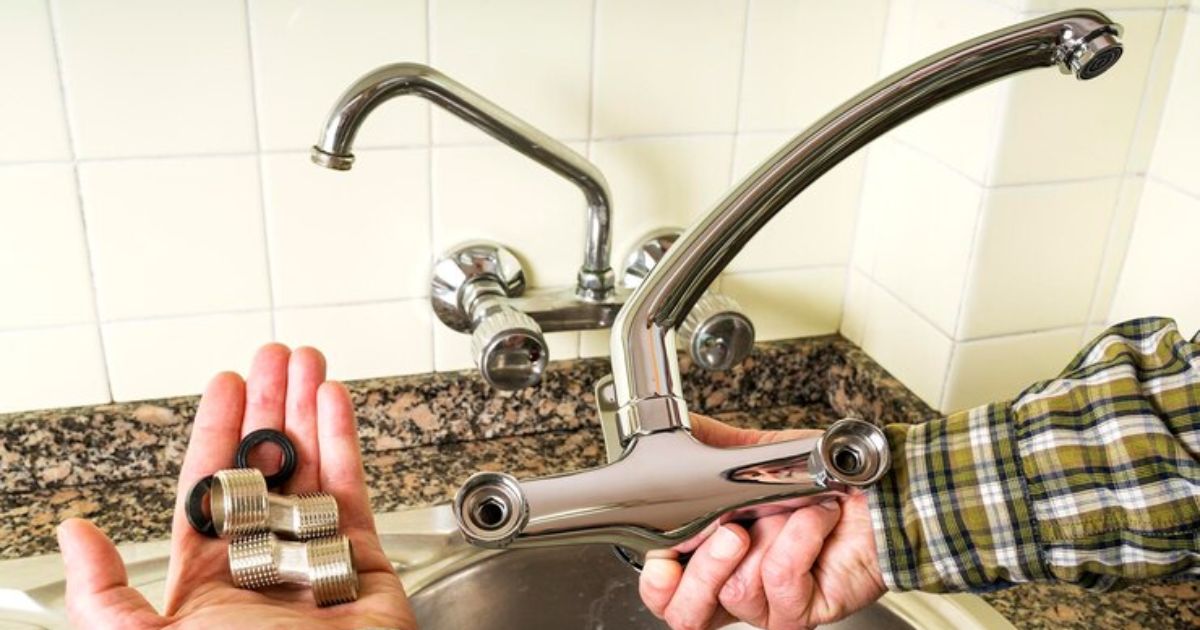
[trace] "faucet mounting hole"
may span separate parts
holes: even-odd
[[[475,506],[472,514],[477,524],[482,528],[490,530],[494,530],[504,523],[508,514],[508,510],[506,505],[496,497],[488,497]]]
[[[833,464],[842,474],[849,475],[855,475],[862,471],[863,463],[863,458],[857,450],[848,446],[836,449],[833,455]]]

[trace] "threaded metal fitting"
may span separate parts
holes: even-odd
[[[227,549],[234,586],[255,590],[278,584],[290,584],[307,585],[312,589],[315,601],[320,607],[353,601],[358,597],[358,581],[350,540],[342,535],[319,538],[302,542],[285,541],[270,532],[255,534],[232,541]]]
[[[324,493],[293,495],[278,495],[269,493],[263,474],[258,469],[229,469],[214,473],[210,497],[213,524],[219,536],[228,538],[266,531],[271,531],[293,539],[306,540],[336,533],[339,516],[336,500],[331,495]]]

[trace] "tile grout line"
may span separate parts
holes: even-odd
[[[588,161],[593,163],[595,113],[596,87],[597,76],[596,67],[596,59],[597,23],[600,0],[591,0],[591,15],[589,48],[588,89],[586,132],[585,156]],[[576,331],[575,356],[579,359],[583,354],[583,338],[586,331]],[[610,198],[610,230],[615,232],[614,219],[613,199]],[[611,249],[612,241],[611,235],[609,241]],[[610,266],[611,264],[612,253],[610,250]],[[616,270],[614,270],[614,278],[616,278]]]
[[[730,164],[727,181],[727,186],[731,187],[735,184],[737,149],[739,137],[741,133],[741,110],[744,97],[744,88],[747,63],[750,27],[750,17],[754,0],[746,0],[743,15],[743,21],[741,56],[735,90],[737,97],[734,110],[733,131],[731,139]]]
[[[987,184],[987,179],[980,181],[928,150],[901,137],[888,138],[891,142],[933,162],[964,180],[985,190],[1006,190],[1061,185],[1102,182],[1123,177],[1126,172],[1078,177],[1060,178],[1042,181],[1025,181],[996,184]]]
[[[863,224],[864,202],[866,194],[871,149],[868,145],[863,152],[861,173],[851,229],[850,248],[847,254],[846,270],[843,282],[843,295],[838,327],[840,333],[845,320],[851,293],[849,289],[853,274],[856,269],[855,253],[859,240],[859,234]],[[885,53],[888,45],[893,6],[894,2],[888,1],[884,10],[882,31],[879,43],[879,48],[876,58],[875,76],[878,81],[883,69]],[[857,341],[864,346],[870,300],[863,306],[862,333]],[[862,271],[864,277],[874,284],[873,270]]]
[[[992,341],[1003,339],[1027,336],[1048,333],[1065,331],[1077,328],[1086,328],[1093,325],[1096,322],[1084,321],[1083,322],[1031,329],[985,335],[963,339],[956,343],[956,345],[963,345],[977,342]]]
[[[939,411],[944,410],[951,395],[948,385],[963,330],[970,283],[974,269],[978,263],[978,249],[984,228],[989,196],[995,187],[989,187],[987,183],[992,180],[1004,135],[1004,129],[1012,99],[1012,89],[1010,83],[1005,83],[1000,89],[1000,100],[996,117],[992,124],[988,140],[991,154],[985,164],[982,182],[976,183],[980,196],[977,208],[977,215],[968,252],[968,260],[960,288],[958,307],[953,325],[954,332],[951,336],[951,352],[946,364],[941,385],[938,407]]]
[[[37,331],[65,329],[93,325],[124,325],[168,321],[176,321],[212,317],[220,317],[253,314],[264,314],[270,312],[270,307],[248,307],[248,308],[213,310],[182,313],[172,313],[146,316],[103,319],[96,321],[76,321],[61,323],[16,327],[0,329],[0,335]],[[403,304],[414,302],[428,303],[428,296],[405,297],[293,305],[287,306],[277,306],[274,310],[278,312],[302,312],[328,308],[332,309]]]
[[[243,0],[246,33],[247,59],[250,78],[250,95],[253,123],[254,151],[258,180],[258,198],[260,205],[260,219],[263,232],[263,261],[265,266],[269,320],[272,341],[278,341],[275,307],[274,269],[272,263],[272,248],[270,232],[271,225],[268,210],[266,187],[266,175],[263,154],[262,126],[260,120],[259,94],[252,17],[249,4],[251,0]]]
[[[114,401],[111,373],[106,342],[101,322],[100,300],[96,272],[96,262],[84,206],[84,199],[79,168],[76,137],[67,91],[61,44],[59,40],[59,17],[54,5],[54,0],[45,0],[44,6],[48,20],[52,47],[54,54],[65,128],[71,157],[71,167],[75,188],[79,219],[83,235],[84,252],[88,262],[88,270],[90,286],[92,293],[92,307],[94,319],[94,331],[97,338],[101,361],[101,368],[108,402]]]
[[[1200,201],[1200,193],[1194,192],[1184,188],[1172,181],[1161,176],[1152,173],[1132,174],[1162,186],[1171,190],[1176,193],[1196,201]]]
[[[743,12],[743,21],[741,55],[735,87],[736,100],[733,115],[733,132],[730,137],[729,160],[729,165],[726,190],[731,190],[735,185],[735,176],[737,172],[738,141],[741,129],[741,109],[744,98],[744,82],[746,71],[751,8],[754,0],[745,0],[745,6]],[[732,274],[727,264],[714,281],[710,289],[716,291],[724,291],[724,278]]]
[[[426,104],[426,180],[428,235],[430,246],[429,259],[430,271],[434,268],[440,252],[436,250],[437,238],[435,203],[435,167],[433,106]],[[430,66],[434,66],[433,53],[433,5],[432,0],[425,0],[424,24],[425,28],[425,63]],[[438,317],[430,317],[428,341],[429,359],[429,368],[431,372],[439,372],[437,346],[436,341]]]
[[[1101,252],[1100,264],[1093,282],[1093,288],[1086,316],[1087,321],[1095,320],[1101,283],[1108,269],[1109,256],[1114,246],[1119,212],[1127,191],[1130,187],[1129,173],[1135,143],[1145,130],[1148,101],[1146,86],[1150,83],[1151,77],[1149,72],[1143,81],[1136,119],[1129,143],[1130,149],[1126,156],[1124,167],[1125,175],[1120,179],[1111,208],[1111,213]],[[1163,52],[1163,39],[1167,24],[1167,13],[1165,9],[1160,13],[1160,21],[1150,67],[1153,68]],[[1131,239],[1141,204],[1140,194],[1137,202],[1133,209],[1130,226],[1130,232],[1126,239],[1126,246]],[[1123,271],[1125,255],[1122,254],[1120,263],[1115,270],[1117,277],[1114,281],[1114,293]],[[1086,326],[1081,334],[1081,343],[1087,341],[1083,338],[1086,334]],[[1156,138],[1161,129],[1161,119],[1160,126],[1155,132]],[[1170,79],[1174,78],[1174,67]]]
[[[88,164],[104,164],[137,161],[153,161],[215,159],[253,156],[259,154],[266,156],[275,155],[307,155],[308,149],[303,147],[286,148],[261,148],[256,151],[225,151],[194,153],[150,154],[88,158],[58,159],[40,159],[13,161],[0,160],[0,169],[49,164],[75,165]],[[565,143],[615,143],[667,139],[718,138],[731,135],[731,132],[644,133],[603,137],[577,137],[560,139]],[[364,153],[380,151],[416,151],[430,148],[431,142],[374,145],[362,146],[357,151]],[[436,143],[436,148],[466,148],[495,147],[494,141],[463,140]],[[773,129],[743,129],[739,133],[745,136],[760,136],[782,134],[794,134],[801,130],[793,128]]]

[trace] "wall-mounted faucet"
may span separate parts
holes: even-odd
[[[472,335],[472,352],[483,377],[499,389],[516,389],[538,384],[550,356],[543,332],[610,328],[631,290],[678,235],[651,234],[629,259],[635,267],[625,273],[622,286],[617,286],[610,264],[612,221],[611,197],[606,180],[597,167],[565,145],[435,69],[414,62],[383,66],[364,76],[348,88],[329,113],[310,155],[316,164],[336,170],[350,170],[355,159],[351,149],[359,127],[375,108],[394,97],[413,94],[427,99],[525,155],[579,187],[587,203],[587,226],[583,261],[574,290],[526,294],[525,274],[516,256],[500,244],[484,241],[459,244],[434,263],[431,284],[431,302],[436,315],[449,328]],[[753,327],[732,300],[710,294],[698,307],[687,337],[697,364],[705,369],[726,369],[747,357],[753,345]]]
[[[604,467],[550,478],[519,480],[501,473],[479,473],[461,488],[454,504],[462,532],[476,545],[497,547],[606,542],[623,547],[634,558],[652,548],[693,549],[712,529],[712,523],[785,509],[876,480],[887,469],[887,445],[879,428],[858,420],[839,420],[820,437],[734,449],[710,448],[693,438],[680,382],[675,333],[718,274],[775,213],[841,160],[898,124],[968,90],[1026,69],[1056,66],[1084,81],[1109,70],[1121,57],[1120,28],[1099,11],[1073,10],[1031,20],[964,42],[888,76],[816,122],[762,164],[680,237],[653,267],[616,318],[612,334],[613,383],[601,383],[597,391],[609,460]]]

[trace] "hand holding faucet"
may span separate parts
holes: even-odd
[[[878,599],[886,590],[879,566],[866,493],[856,492],[840,500],[832,499],[788,513],[770,515],[748,524],[729,523],[722,525],[691,556],[686,566],[679,564],[673,552],[650,552],[640,578],[640,593],[647,608],[674,628],[718,628],[739,619],[763,628],[809,627],[836,621]],[[730,448],[818,436],[818,430],[761,431],[735,428],[700,415],[692,415],[692,430],[698,439],[712,446]]]

